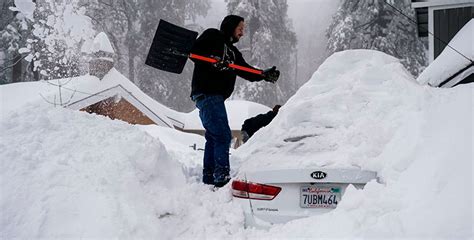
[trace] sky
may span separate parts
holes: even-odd
[[[297,36],[298,43],[297,47],[298,53],[298,73],[297,80],[299,86],[307,81],[320,64],[328,57],[326,49],[326,45],[327,39],[325,35],[325,31],[332,19],[332,16],[336,11],[340,4],[340,0],[288,0],[289,9],[288,14],[292,20],[295,32]]]

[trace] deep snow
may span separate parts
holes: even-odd
[[[175,238],[207,238],[212,233],[221,236],[237,232],[242,224],[243,218],[238,206],[231,202],[227,189],[213,193],[209,188],[197,183],[193,176],[185,176],[182,166],[176,157],[184,158],[188,157],[195,158],[191,150],[176,148],[169,142],[171,151],[167,150],[158,138],[154,138],[143,130],[150,127],[138,127],[103,117],[60,108],[53,108],[44,104],[25,105],[19,110],[2,116],[0,131],[2,135],[0,143],[1,175],[1,239],[20,238],[28,239],[45,238],[141,238],[145,239],[154,238],[166,239]],[[160,127],[148,130],[169,139],[174,134],[174,139],[187,138],[187,134],[177,132],[171,133]],[[175,154],[181,150],[182,154]]]
[[[200,137],[156,126],[135,126],[103,117],[51,106],[40,99],[22,104],[6,98],[3,90],[15,91],[20,97],[22,89],[9,86],[0,86],[1,112],[0,130],[1,238],[117,238],[186,239],[299,238],[332,237],[361,238],[472,239],[473,159],[473,84],[447,89],[437,89],[418,85],[395,58],[374,51],[359,50],[337,53],[330,57],[313,76],[281,109],[274,121],[255,135],[251,140],[232,154],[231,163],[234,171],[257,168],[282,168],[306,166],[353,167],[378,171],[380,182],[370,182],[363,191],[349,188],[337,209],[327,214],[298,220],[266,230],[244,229],[242,210],[232,201],[229,185],[215,192],[198,182],[202,152],[189,147],[195,143],[200,148],[205,141]],[[310,135],[298,142],[286,143],[285,138]]]
[[[260,131],[234,154],[234,162],[241,162],[240,170],[284,169],[301,167],[350,168],[377,171],[380,183],[370,182],[364,190],[349,189],[337,209],[329,214],[299,220],[271,230],[271,236],[300,237],[360,237],[435,238],[458,239],[472,237],[473,153],[473,97],[474,84],[448,89],[438,89],[418,85],[398,60],[383,53],[367,50],[354,50],[336,53],[327,59],[310,80],[280,109],[280,113],[268,127]],[[300,136],[308,136],[297,142],[287,142],[283,140]],[[302,228],[302,226],[319,226],[316,228]]]

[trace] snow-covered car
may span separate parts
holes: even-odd
[[[364,171],[353,169],[335,169],[310,168],[306,169],[264,170],[247,172],[232,181],[232,193],[236,201],[240,203],[244,211],[247,226],[254,226],[265,227],[277,223],[284,223],[294,219],[327,212],[337,207],[338,203],[342,200],[346,188],[351,184],[356,188],[360,189],[369,181],[376,179],[376,173],[371,171]]]
[[[323,63],[308,82],[304,85],[283,105],[278,114],[269,125],[255,133],[247,142],[232,154],[232,163],[236,171],[232,185],[232,192],[235,201],[241,204],[245,214],[247,224],[253,226],[264,226],[270,224],[287,222],[293,219],[327,213],[336,208],[350,206],[344,204],[350,191],[363,189],[366,184],[384,182],[382,170],[387,162],[408,158],[404,156],[397,157],[401,152],[391,146],[392,139],[399,137],[409,142],[408,136],[397,136],[397,131],[405,126],[401,123],[416,119],[402,113],[410,111],[412,106],[404,103],[417,95],[413,80],[397,59],[377,51],[365,50],[353,50],[335,53]],[[403,169],[403,165],[396,167]]]

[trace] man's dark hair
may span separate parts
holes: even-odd
[[[237,43],[238,39],[234,39],[233,36],[234,31],[240,22],[244,21],[244,18],[236,15],[227,15],[223,20],[220,26],[220,29],[224,34],[227,38],[232,38],[232,40],[231,41],[235,43],[236,41]]]

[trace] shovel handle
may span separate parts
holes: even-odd
[[[229,67],[232,68],[260,75],[262,75],[262,71],[260,70],[249,68],[234,64],[229,64]],[[215,63],[219,61],[216,59],[199,55],[191,53],[189,56],[189,58],[191,58],[207,62],[211,63]]]

